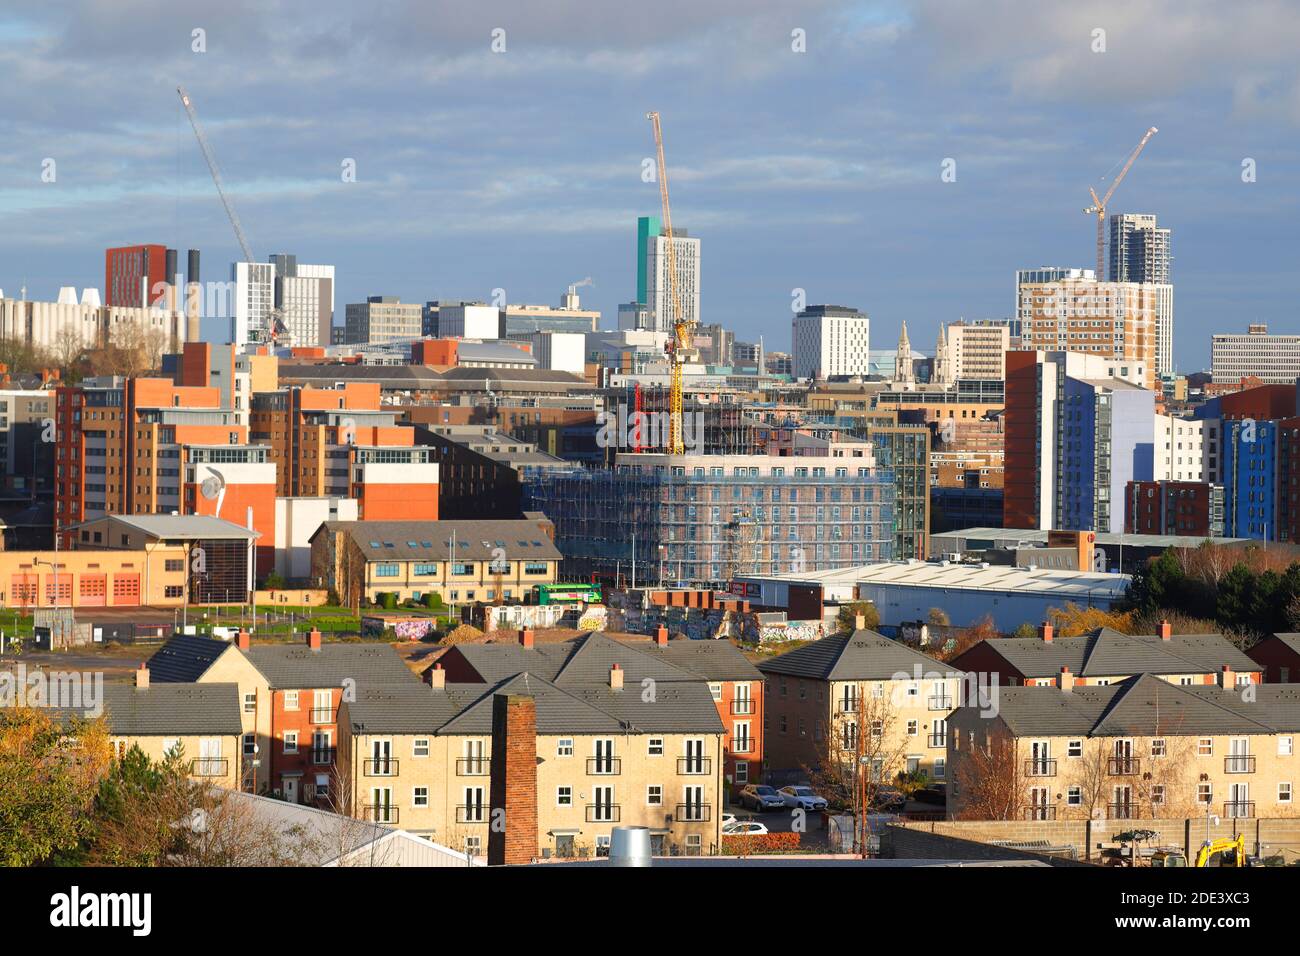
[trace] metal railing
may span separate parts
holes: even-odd
[[[1109,819],[1135,819],[1138,815],[1138,807],[1136,803],[1132,801],[1112,803],[1107,805]]]
[[[931,733],[926,736],[929,748],[941,748],[946,747],[946,733]]]
[[[191,761],[190,770],[191,775],[201,777],[219,777],[227,775],[229,766],[229,758],[200,758]]]
[[[397,774],[399,762],[394,758],[363,759],[363,776],[372,777],[381,776],[392,776]]]
[[[365,820],[378,823],[395,824],[399,819],[399,811],[397,806],[384,804],[375,805],[367,804],[363,807]]]
[[[1057,760],[1049,758],[1030,758],[1025,761],[1025,775],[1031,777],[1053,777],[1057,775]]]
[[[604,803],[586,805],[586,822],[619,822],[621,818],[621,808],[620,804]]]
[[[461,776],[484,776],[489,774],[489,763],[487,757],[473,757],[471,758],[457,758],[456,763],[456,775]]]
[[[1031,805],[1022,808],[1022,815],[1023,819],[1033,821],[1048,821],[1056,819],[1056,807],[1052,805]]]
[[[331,724],[335,722],[333,707],[320,708],[314,707],[310,711],[310,722],[313,724]]]
[[[711,771],[711,758],[689,756],[677,758],[677,771],[679,775],[708,775]]]
[[[730,748],[733,753],[750,753],[754,749],[755,743],[755,738],[751,737],[732,737],[730,744]]]
[[[487,804],[473,804],[471,805],[457,805],[456,810],[456,823],[485,823],[490,809]]]
[[[948,695],[931,695],[927,700],[927,706],[930,711],[945,711],[954,709],[954,702],[952,697]]]
[[[1251,801],[1229,801],[1224,803],[1224,816],[1231,818],[1253,818],[1255,815],[1255,802]]]
[[[677,804],[674,819],[679,822],[708,822],[711,818],[711,805],[702,803]]]
[[[336,758],[337,748],[332,747],[326,748],[312,748],[310,752],[310,759],[313,764],[328,764],[333,762]]]
[[[858,707],[858,698],[840,698],[838,702],[839,704],[839,711],[842,713],[852,713],[857,711]]]
[[[1256,770],[1256,757],[1251,755],[1230,755],[1225,757],[1225,773],[1254,773]]]
[[[621,759],[614,757],[594,757],[586,759],[587,774],[604,776],[621,774]]]
[[[754,714],[756,709],[755,700],[751,698],[738,698],[731,701],[730,709],[730,713],[734,715],[750,715]]]
[[[1109,775],[1137,775],[1140,771],[1140,758],[1128,756],[1113,756],[1108,758],[1107,771]]]

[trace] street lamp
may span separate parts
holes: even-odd
[[[50,650],[54,651],[55,637],[55,630],[62,632],[62,628],[58,627],[59,616],[57,612],[58,608],[59,581],[58,576],[58,561],[48,561],[38,558],[33,558],[33,566],[45,565],[51,568],[54,580],[53,601],[53,608],[55,612],[51,627]],[[36,604],[38,608],[40,604],[40,595],[38,589]]]

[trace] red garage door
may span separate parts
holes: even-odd
[[[107,574],[82,574],[79,579],[78,602],[79,606],[88,607],[101,607],[107,605]]]
[[[113,606],[138,606],[140,602],[140,574],[114,574],[113,579]]]

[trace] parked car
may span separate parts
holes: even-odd
[[[722,830],[723,835],[727,836],[750,835],[764,835],[770,833],[766,825],[758,821],[750,820],[736,821],[729,825],[724,826]]]
[[[915,799],[921,802],[931,804],[942,805],[946,805],[946,784],[942,783],[935,783],[916,792]]]
[[[889,813],[903,810],[907,802],[906,796],[900,791],[895,788],[887,786],[882,786],[877,789],[873,803],[873,807],[876,811]]]
[[[811,787],[804,785],[792,785],[781,788],[778,792],[781,794],[786,807],[802,809],[808,811],[821,811],[826,809],[828,805],[826,799],[816,794]]]
[[[764,811],[785,808],[785,801],[781,794],[773,787],[763,784],[749,784],[741,792],[739,800],[742,806],[755,811]]]
[[[724,813],[722,816],[722,829],[725,830],[734,823],[736,822],[736,815],[733,813]]]

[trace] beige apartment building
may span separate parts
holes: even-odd
[[[493,684],[448,684],[445,671],[435,665],[426,684],[363,691],[340,707],[339,775],[347,809],[356,817],[399,826],[478,856],[487,853],[493,820],[535,819],[536,833],[523,834],[527,859],[597,856],[606,853],[614,826],[648,826],[655,854],[705,855],[717,852],[721,839],[723,724],[703,682],[662,687],[652,699],[615,664],[602,688],[567,689],[527,672]],[[492,718],[497,699],[526,702],[536,719],[524,742],[508,740]],[[503,813],[506,799],[526,801],[509,815]],[[496,755],[523,752],[528,758],[508,763]]]
[[[976,379],[1001,380],[1005,379],[1005,353],[1011,346],[1010,329],[1007,324],[969,324],[959,321],[945,326],[941,324],[935,359],[934,382],[944,385],[951,385],[960,380]]]
[[[1172,286],[1152,283],[1102,282],[1092,278],[1081,277],[1049,282],[1021,284],[1018,288],[1018,310],[1022,323],[1021,347],[1026,350],[1075,351],[1133,363],[1145,369],[1144,388],[1155,390],[1157,380],[1158,329],[1166,316],[1172,317]]]
[[[1300,726],[1294,688],[1289,685],[1238,685],[1231,669],[1223,670],[1218,685],[1177,685],[1146,673],[1111,685],[1078,686],[1069,670],[1060,674],[1055,686],[1001,687],[980,706],[963,706],[950,717],[948,814],[953,819],[1142,819],[1216,816],[1231,819],[1296,815],[1295,787],[1300,781],[1295,745]]]
[[[959,703],[963,676],[960,671],[874,632],[859,628],[851,634],[829,637],[757,664],[766,679],[766,720],[764,730],[768,765],[773,771],[812,771],[832,761],[852,760],[860,753],[859,735],[870,734],[869,754],[875,778],[888,783],[902,774],[922,772],[932,781],[947,780],[947,716]]]

